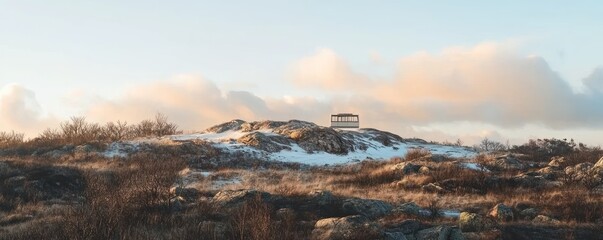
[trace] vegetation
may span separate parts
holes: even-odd
[[[587,239],[602,236],[603,212],[602,180],[594,172],[593,166],[603,155],[600,148],[558,139],[540,139],[512,147],[485,139],[478,147],[485,152],[471,159],[456,159],[435,155],[423,149],[410,150],[403,156],[385,161],[366,160],[358,163],[338,166],[308,166],[267,161],[243,155],[227,155],[204,141],[183,141],[152,145],[126,156],[113,158],[92,152],[80,153],[73,149],[146,136],[160,136],[178,133],[176,125],[169,123],[164,115],[157,115],[155,119],[132,125],[120,121],[101,125],[87,122],[83,117],[75,117],[61,124],[59,129],[46,131],[34,139],[26,140],[18,133],[0,133],[0,146],[5,156],[0,162],[0,239],[308,239],[315,237],[316,223],[322,219],[350,216],[343,203],[353,201],[377,201],[392,205],[386,214],[372,218],[352,238],[382,238],[384,233],[372,225],[388,230],[399,229],[402,222],[413,221],[418,225],[416,231],[436,226],[458,226],[457,220],[444,213],[453,210],[488,215],[494,205],[503,204],[510,207],[513,216],[510,220],[499,222],[490,230],[474,234],[483,239],[511,238],[520,239],[532,236],[566,236],[570,239]],[[30,153],[41,149],[61,149],[59,158]],[[398,207],[410,203],[416,204],[420,211],[402,211]],[[551,222],[533,222],[535,215],[543,215],[555,220]],[[590,166],[590,170],[581,172],[567,171],[579,165]],[[460,161],[474,163],[478,168],[465,167]],[[228,199],[218,201],[218,195]],[[200,169],[211,173],[199,174]]]

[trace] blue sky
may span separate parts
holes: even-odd
[[[0,1],[0,89],[15,83],[34,94],[40,113],[36,117],[61,119],[71,115],[85,114],[99,101],[123,102],[134,89],[184,75],[200,76],[214,84],[222,91],[246,91],[266,101],[291,97],[314,98],[318,101],[331,101],[341,94],[354,96],[358,88],[335,94],[320,88],[304,88],[290,82],[291,69],[302,59],[312,56],[322,49],[329,49],[353,72],[374,79],[386,81],[396,75],[400,60],[424,52],[436,55],[455,47],[472,48],[484,43],[495,43],[510,48],[519,56],[537,56],[545,60],[550,69],[577,91],[584,91],[581,81],[603,64],[603,27],[602,3],[598,1],[569,2],[565,1],[422,1],[39,1]],[[467,132],[496,131],[523,140],[528,135],[513,132],[526,127],[535,134],[570,134],[574,131],[600,131],[599,126],[573,124],[569,127],[550,126],[527,120],[524,125],[511,127],[495,122],[480,122],[481,129],[466,127]],[[454,135],[463,135],[451,124],[428,120],[411,122],[415,129],[428,129]],[[600,144],[593,135],[585,141]],[[260,118],[268,115],[249,115]]]

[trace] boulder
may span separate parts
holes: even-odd
[[[449,234],[448,240],[465,240],[465,238],[460,228],[456,227],[452,227],[451,231],[450,232],[450,236]]]
[[[543,175],[546,174],[556,174],[560,172],[560,169],[558,167],[554,167],[549,166],[542,168],[537,171],[537,173],[539,173]]]
[[[343,203],[341,207],[343,212],[350,215],[361,215],[370,218],[377,218],[389,214],[393,209],[392,205],[386,202],[379,200],[367,199],[351,198],[343,201]]]
[[[399,213],[414,215],[419,215],[422,209],[422,208],[415,203],[413,202],[410,202],[402,204],[395,208],[394,212]]]
[[[245,135],[236,140],[237,142],[243,144],[253,147],[257,149],[269,152],[279,152],[282,150],[289,150],[292,148],[288,145],[290,144],[288,139],[284,137],[279,135],[273,136],[268,136],[263,133],[259,132],[254,132]]]
[[[404,234],[412,234],[416,232],[421,229],[427,228],[428,226],[415,219],[408,219],[396,224],[389,227],[387,231],[390,232],[400,232]]]
[[[26,179],[26,177],[24,176],[16,176],[8,178],[4,181],[4,184],[8,187],[21,186],[25,183]]]
[[[490,210],[489,215],[490,216],[501,221],[510,221],[514,218],[512,209],[501,203],[499,203]]]
[[[395,171],[399,171],[403,173],[404,174],[418,173],[422,166],[408,162],[403,162],[393,165],[391,168],[391,170]]]
[[[504,154],[506,155],[497,156],[492,163],[495,167],[507,170],[510,169],[518,170],[525,169],[525,165],[511,154]]]
[[[495,222],[488,218],[486,218],[476,213],[462,212],[460,215],[458,220],[460,229],[464,232],[478,232],[491,229],[495,227]]]
[[[328,218],[317,221],[312,232],[311,239],[315,240],[348,239],[374,239],[379,237],[379,229],[377,225],[369,221],[365,216],[358,215],[339,218]]]
[[[383,240],[407,240],[407,239],[404,233],[398,232],[385,232],[383,238]]]
[[[548,164],[549,167],[560,168],[564,165],[566,161],[564,157],[560,157],[556,156],[558,157],[552,157],[550,162]]]
[[[416,239],[425,240],[448,240],[452,229],[451,227],[445,225],[442,225],[438,226],[418,231],[415,235]]]
[[[181,197],[186,201],[193,201],[197,199],[199,195],[199,191],[197,189],[193,188],[178,187],[174,187],[170,189],[170,191],[171,193],[176,196]]]
[[[548,224],[556,224],[560,223],[560,221],[551,217],[544,215],[537,215],[532,221],[533,223]]]
[[[184,209],[185,207],[186,200],[182,197],[176,197],[169,200],[169,205],[172,211],[180,211]]]
[[[273,121],[267,120],[265,121],[261,121],[248,123],[241,125],[241,130],[244,132],[249,132],[259,130],[270,129],[274,129],[286,124],[287,124],[287,122],[279,121]]]
[[[593,170],[594,164],[587,162],[583,162],[585,163],[581,163],[574,165],[576,166],[569,166],[564,169],[565,174],[577,180],[581,180],[588,176],[589,173],[592,168]]]
[[[353,144],[352,144],[341,136],[337,131],[331,128],[321,127],[313,123],[296,120],[291,120],[286,124],[274,129],[273,132],[283,135],[295,141],[300,147],[308,152],[322,151],[335,154],[346,154],[353,149]]]
[[[264,192],[260,192],[256,190],[248,189],[242,190],[223,190],[217,193],[212,199],[213,203],[223,207],[228,206],[234,206],[239,205],[247,201],[258,197],[262,199],[262,200],[266,200],[272,196],[268,193]]]
[[[533,219],[538,215],[538,210],[535,208],[527,208],[523,210],[518,214],[522,217],[522,219],[528,220]]]
[[[391,133],[382,131],[375,129],[370,128],[366,128],[365,127],[364,132],[370,135],[370,140],[378,142],[384,145],[385,146],[391,146],[404,142],[404,139],[403,139],[399,136]]]
[[[593,166],[591,170],[591,174],[596,178],[594,179],[598,179],[598,180],[603,182],[603,157],[600,159],[599,159],[597,163]]]
[[[220,133],[228,131],[237,131],[241,129],[242,125],[247,123],[244,121],[239,119],[235,119],[235,120],[217,125],[211,127],[204,131],[207,132]]]
[[[317,202],[319,206],[327,206],[332,204],[336,199],[330,191],[320,190],[317,189],[312,191],[307,195],[312,198],[313,198],[313,201]]]
[[[601,157],[593,167],[594,168],[603,168],[603,157]]]

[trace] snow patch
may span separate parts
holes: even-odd
[[[483,166],[477,163],[469,162],[463,162],[465,163],[461,163],[461,166],[468,169],[479,171],[489,172],[490,171]]]

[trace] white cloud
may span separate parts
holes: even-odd
[[[53,118],[44,115],[33,91],[29,90],[18,84],[8,84],[0,88],[0,131],[13,131],[13,130],[24,133],[28,135],[34,135],[47,127],[57,122]]]

